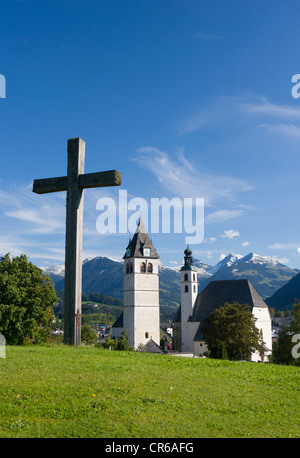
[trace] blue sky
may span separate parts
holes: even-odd
[[[41,266],[63,263],[65,236],[65,193],[39,195],[32,193],[32,179],[66,175],[68,138],[81,136],[86,142],[85,172],[118,169],[122,174],[122,190],[127,190],[129,200],[139,196],[150,203],[151,198],[204,198],[204,241],[191,246],[194,256],[209,264],[216,264],[222,255],[230,253],[246,254],[250,251],[275,258],[292,267],[300,268],[299,202],[300,134],[300,100],[292,97],[292,76],[300,72],[299,45],[299,1],[275,2],[267,1],[125,0],[96,1],[86,0],[9,0],[0,3],[0,73],[6,78],[6,98],[0,99],[1,158],[0,181],[0,254],[27,254],[31,261]],[[130,234],[99,234],[95,226],[100,213],[96,208],[99,198],[110,197],[118,202],[119,188],[85,190],[83,256],[87,257],[100,255],[122,258]],[[182,263],[186,233],[175,234],[153,233],[153,242],[164,264],[174,266]]]

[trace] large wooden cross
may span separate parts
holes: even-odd
[[[84,188],[88,188],[117,186],[121,186],[121,175],[118,171],[114,170],[103,172],[84,174],[85,142],[80,138],[72,138],[68,140],[68,155],[67,176],[34,180],[33,185],[33,192],[40,194],[62,191],[67,191],[66,220],[65,268],[64,307],[64,343],[71,345],[80,345],[81,337],[81,311],[82,289],[82,242],[83,220],[83,206]]]

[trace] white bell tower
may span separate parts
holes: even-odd
[[[160,320],[159,297],[159,285],[158,262],[159,257],[148,235],[141,217],[133,238],[129,241],[124,258],[124,297],[123,326],[127,334],[129,344],[137,349],[140,344],[145,345],[151,338],[158,346],[160,343]]]
[[[184,264],[180,271],[181,273],[181,347],[182,345],[181,351],[187,353],[193,353],[194,349],[193,338],[194,338],[189,321],[190,316],[192,316],[193,310],[198,293],[197,268],[193,264],[192,252],[188,246],[184,252],[185,256],[184,259]]]

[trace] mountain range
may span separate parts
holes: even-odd
[[[271,297],[266,299],[265,301],[269,307],[281,310],[286,309],[291,309],[295,302],[300,300],[300,273],[299,273],[291,279],[281,288],[274,293]]]
[[[194,259],[194,265],[198,271],[198,291],[202,291],[210,281],[247,278],[263,299],[269,298],[296,276],[300,277],[299,270],[290,268],[269,257],[250,253],[245,256],[234,254],[230,254],[213,266],[204,263],[198,259]],[[94,258],[83,260],[82,277],[82,293],[100,293],[118,299],[123,299],[123,262],[106,257],[99,256]],[[176,310],[180,302],[180,266],[170,267],[159,265],[160,281],[160,307],[167,307]],[[56,291],[64,291],[64,265],[51,266],[42,269],[53,281]]]
[[[271,296],[279,289],[283,286],[292,278],[299,273],[299,270],[290,268],[270,257],[257,255],[259,254],[250,253],[245,256],[229,254],[213,268],[211,276],[204,280],[201,279],[199,283],[200,291],[211,281],[221,280],[248,279],[259,294],[265,299]]]

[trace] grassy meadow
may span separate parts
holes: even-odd
[[[6,358],[0,358],[0,438],[7,438],[166,438],[277,438],[300,437],[300,368],[267,364],[188,358],[173,356],[103,350],[93,347],[67,347],[63,345],[45,346],[6,347]]]

